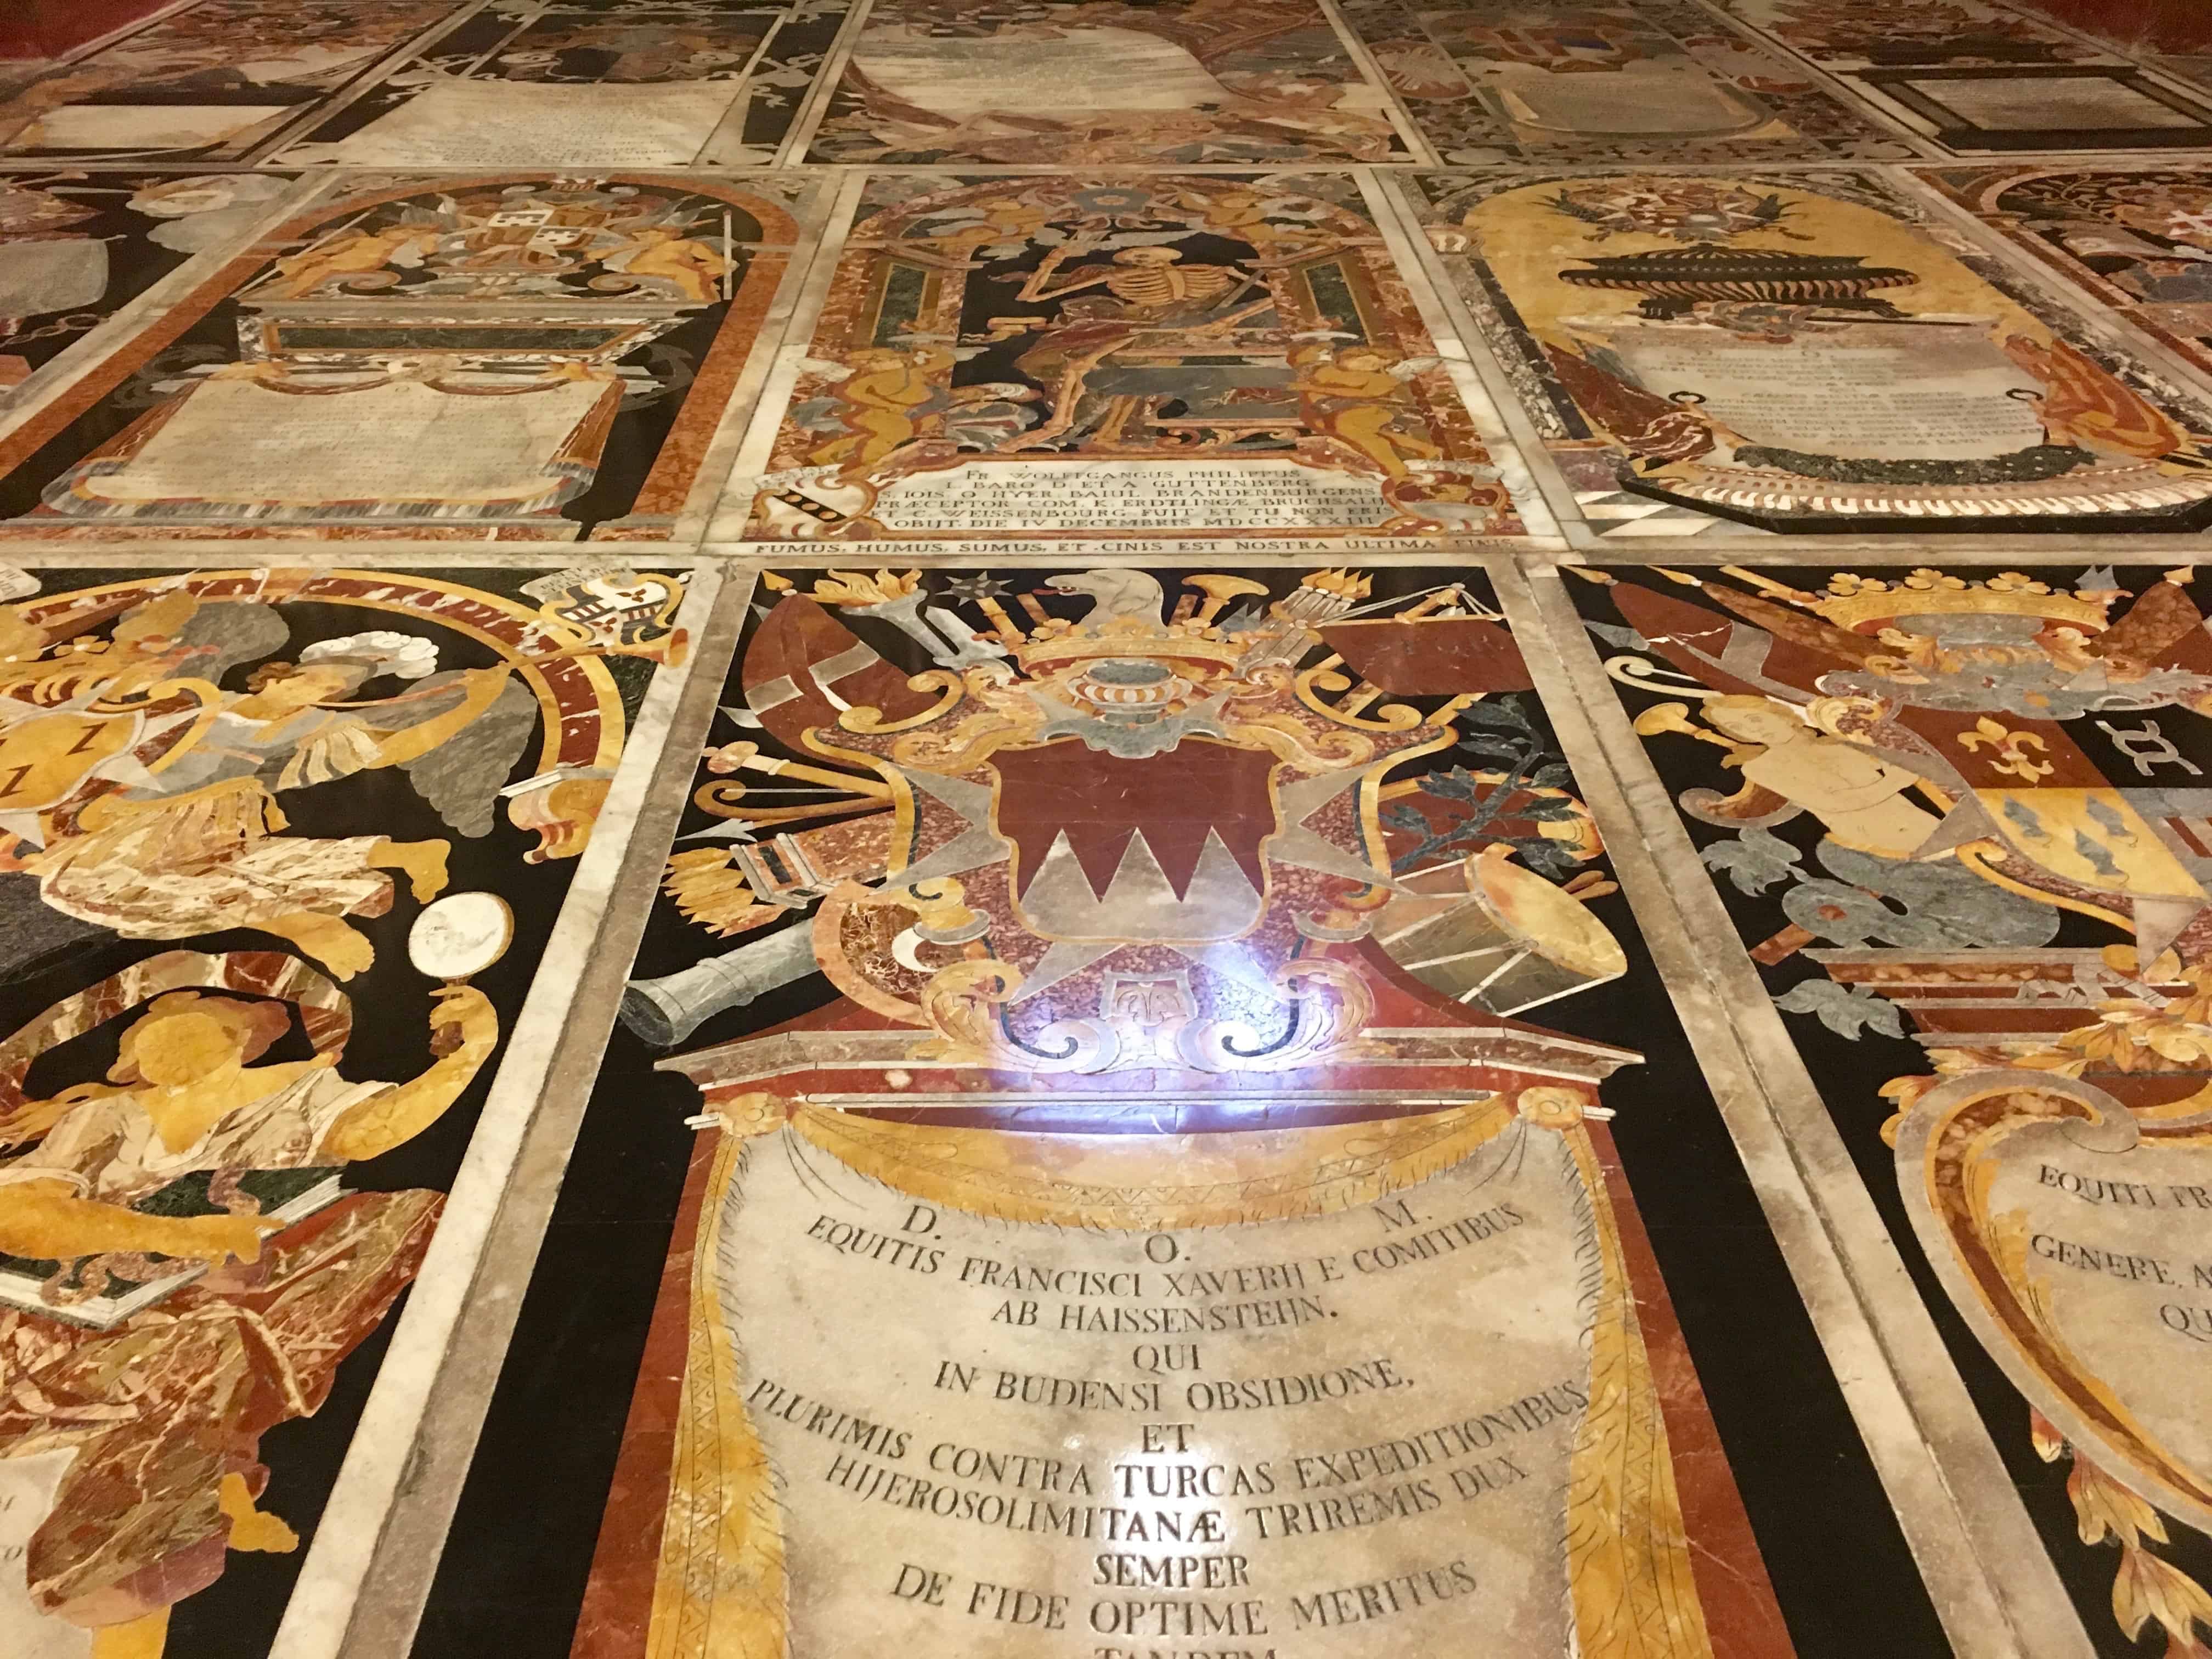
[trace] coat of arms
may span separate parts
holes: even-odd
[[[679,848],[668,885],[688,915],[726,937],[815,915],[678,975],[632,987],[631,1024],[668,1045],[713,1013],[820,968],[872,1032],[832,1040],[840,1069],[925,1066],[1050,1076],[1061,1086],[1126,1087],[1131,1071],[1215,1090],[1241,1074],[1316,1072],[1312,1083],[1340,1092],[1330,1067],[1373,1068],[1378,1089],[1553,1040],[1502,1018],[1623,971],[1620,946],[1583,904],[1599,842],[1556,757],[1547,762],[1511,696],[1531,684],[1502,619],[1458,585],[1376,600],[1371,579],[1340,568],[1310,573],[1290,588],[1222,573],[1188,575],[1175,593],[1154,574],[1123,568],[1018,580],[830,572],[768,608],[738,674],[749,707],[726,712],[753,733],[712,750],[701,802],[733,821],[721,844]],[[932,663],[916,673],[884,653],[913,645]]]

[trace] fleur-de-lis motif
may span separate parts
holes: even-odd
[[[2057,770],[2055,763],[2036,760],[2028,751],[2045,751],[2048,747],[2043,738],[2032,732],[2010,731],[1991,717],[1983,716],[1973,731],[1959,734],[1956,740],[1962,748],[1978,755],[1987,746],[2002,757],[1993,766],[1999,774],[2016,776],[2031,784]]]

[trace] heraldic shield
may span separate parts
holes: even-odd
[[[919,573],[830,573],[768,608],[739,672],[750,724],[811,763],[775,757],[745,741],[715,750],[709,769],[851,793],[831,823],[818,805],[787,809],[811,828],[678,854],[669,886],[686,911],[729,936],[766,927],[812,905],[813,918],[681,975],[631,988],[632,1024],[670,1045],[714,1012],[819,969],[846,1000],[773,1036],[725,1046],[778,1066],[817,1054],[851,1085],[854,1066],[902,1071],[901,1105],[974,1073],[1016,1072],[1069,1108],[1081,1088],[1126,1091],[1129,1072],[1180,1074],[1198,1097],[1263,1076],[1277,1097],[1302,1070],[1374,1066],[1372,1102],[1423,1082],[1464,1096],[1471,1062],[1496,1065],[1562,1042],[1507,1017],[1623,971],[1622,951],[1564,878],[1600,848],[1581,803],[1527,769],[1451,771],[1492,834],[1453,835],[1444,798],[1393,770],[1463,744],[1460,718],[1486,698],[1528,688],[1527,669],[1496,615],[1458,586],[1374,603],[1371,580],[1343,569],[1313,572],[1281,598],[1241,575],[1194,574],[1173,601],[1153,574],[1121,568],[1044,576],[1030,592],[978,574],[933,594]],[[937,665],[911,674],[848,629],[838,613],[889,624]],[[1593,1079],[1631,1056],[1576,1043],[1571,1072]],[[665,1063],[722,1080],[736,1053],[713,1050]],[[763,823],[757,784],[707,785]],[[1340,1114],[1341,1078],[1304,1079]],[[732,1087],[763,1076],[749,1060],[726,1079]],[[1509,823],[1538,856],[1515,862]],[[1445,699],[1424,713],[1393,694]]]

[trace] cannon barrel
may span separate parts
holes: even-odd
[[[810,926],[804,922],[660,979],[630,981],[624,992],[619,1012],[623,1023],[648,1045],[664,1049],[681,1042],[705,1020],[817,971]]]

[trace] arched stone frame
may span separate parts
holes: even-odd
[[[769,192],[717,180],[661,173],[609,171],[593,181],[680,191],[727,203],[746,213],[760,228],[760,240],[750,244],[739,281],[644,483],[621,517],[603,521],[614,538],[665,539],[697,486],[714,435],[789,269],[802,228],[790,204]],[[544,173],[505,171],[384,179],[375,188],[354,195],[322,197],[228,260],[0,441],[0,477],[25,465],[129,380],[133,374],[270,271],[278,253],[299,246],[342,219],[394,202],[467,190],[550,183]],[[144,515],[89,523],[42,507],[0,524],[0,538],[99,539],[296,534],[301,517],[230,523]],[[361,539],[404,535],[409,538],[567,539],[574,526],[554,510],[536,524],[368,517],[315,525],[319,538]],[[58,476],[66,476],[108,446],[96,443],[63,459]]]

